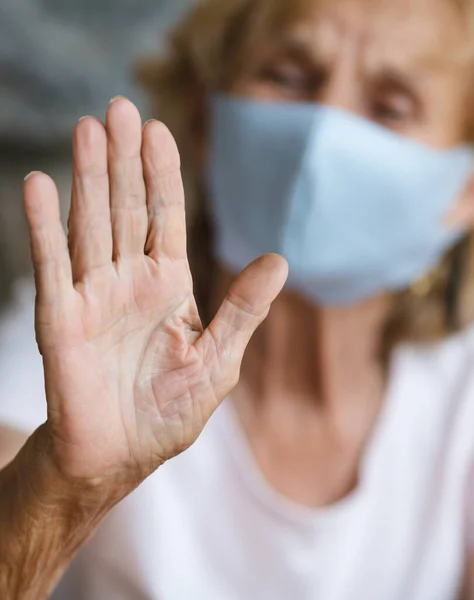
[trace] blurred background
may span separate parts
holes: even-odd
[[[4,310],[11,301],[14,281],[30,273],[28,238],[22,210],[21,191],[24,176],[32,170],[44,170],[54,177],[59,187],[64,210],[69,200],[71,153],[71,133],[77,119],[86,114],[103,117],[110,98],[116,95],[125,95],[138,104],[145,120],[150,116],[146,100],[132,79],[132,65],[140,56],[159,51],[162,47],[167,31],[191,0],[1,0],[0,8],[0,310]]]

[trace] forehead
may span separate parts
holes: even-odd
[[[303,47],[309,52],[327,60],[335,57],[342,47],[352,46],[359,53],[363,50],[368,59],[388,60],[393,63],[416,63],[435,66],[464,66],[472,61],[474,37],[469,36],[467,13],[460,5],[461,0],[293,0],[283,8],[275,11],[272,21],[272,42]]]

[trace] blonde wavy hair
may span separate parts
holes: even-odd
[[[151,92],[156,116],[166,123],[176,138],[181,155],[183,176],[187,196],[189,223],[189,255],[194,278],[196,296],[204,320],[208,320],[212,309],[212,292],[214,288],[217,268],[212,250],[212,219],[208,212],[202,176],[202,145],[206,137],[206,102],[210,92],[230,90],[247,61],[251,60],[253,50],[263,36],[287,27],[307,13],[309,5],[314,8],[314,0],[206,0],[194,7],[171,34],[167,54],[162,58],[154,57],[143,61],[138,67],[138,79]],[[469,235],[450,252],[436,270],[400,294],[386,328],[382,351],[387,355],[396,343],[403,341],[430,342],[438,340],[464,327],[474,319],[474,251],[473,236]],[[474,0],[427,0],[453,3],[462,12],[463,22],[468,29],[474,52]],[[466,140],[474,142],[474,129],[471,123],[466,123]]]

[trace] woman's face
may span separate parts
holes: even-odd
[[[340,0],[315,3],[315,10],[304,19],[280,34],[264,40],[231,91],[235,95],[270,101],[317,102],[347,110],[413,139],[440,148],[448,148],[465,140],[471,78],[470,64],[465,58],[468,46],[460,15],[450,0]]]

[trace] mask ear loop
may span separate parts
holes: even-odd
[[[446,321],[446,325],[450,331],[458,331],[462,325],[459,310],[459,306],[463,280],[468,261],[470,243],[469,237],[467,234],[457,246],[453,253],[452,260],[452,265],[447,279],[445,291]]]

